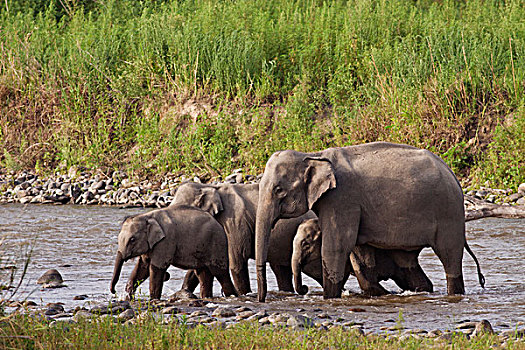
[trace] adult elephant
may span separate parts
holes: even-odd
[[[186,183],[179,187],[170,206],[187,205],[197,207],[211,214],[220,223],[227,235],[229,264],[234,283],[239,293],[244,294],[251,292],[248,268],[248,260],[255,257],[255,221],[259,192],[259,184],[223,184],[218,186],[196,183]],[[292,242],[298,226],[302,221],[315,217],[314,213],[310,212],[295,218],[280,220],[272,230],[272,238],[267,257],[276,278],[279,290],[293,292],[291,263],[292,249]],[[189,271],[184,280],[183,289],[193,291],[199,283],[195,274]]]
[[[322,253],[324,298],[340,297],[343,285],[346,261],[356,244],[362,245],[366,244],[383,249],[417,250],[430,246],[442,262],[446,273],[448,294],[463,294],[465,290],[462,272],[463,247],[466,247],[463,195],[460,185],[452,171],[440,158],[428,151],[405,145],[382,142],[340,148],[331,148],[317,153],[303,153],[290,150],[274,153],[267,162],[265,171],[260,183],[260,191],[256,221],[256,261],[259,301],[264,302],[267,293],[266,264],[270,231],[279,218],[299,216],[312,209],[318,217],[322,233]]]

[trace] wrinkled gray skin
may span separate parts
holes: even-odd
[[[225,184],[216,186],[197,183],[187,183],[180,186],[171,205],[188,205],[197,207],[210,213],[220,224],[225,230],[228,241],[228,251],[229,263],[234,283],[240,294],[245,294],[251,292],[248,269],[248,259],[255,258],[254,244],[255,240],[255,219],[257,208],[259,189],[259,184]],[[316,216],[310,212],[296,218],[280,220],[272,231],[271,240],[268,252],[268,261],[275,275],[280,290],[293,292],[292,275],[290,261],[292,253],[292,241],[298,226],[304,220]],[[185,277],[183,288],[192,292],[198,285],[198,281],[190,270]]]
[[[357,275],[359,284],[365,296],[376,296],[388,294],[387,290],[380,285],[380,281],[391,279],[403,290],[433,292],[433,285],[424,272],[418,262],[419,251],[385,250],[366,245],[356,246],[350,255],[347,268],[352,275]],[[307,286],[302,285],[301,271],[306,273],[322,285],[321,239],[322,235],[317,219],[309,219],[300,224],[293,242],[292,269],[294,276],[295,290],[300,294],[306,294],[308,290]],[[348,271],[345,271],[345,282],[348,275]]]
[[[365,144],[341,148],[331,148],[317,153],[303,153],[290,150],[274,153],[267,162],[265,171],[260,183],[260,192],[256,222],[256,260],[259,302],[265,301],[267,290],[265,261],[267,261],[270,233],[276,221],[281,218],[297,217],[311,209],[318,216],[322,234],[323,293],[325,298],[341,297],[346,263],[355,246],[367,244],[382,249],[420,250],[425,247],[431,247],[439,258],[445,269],[448,295],[465,293],[462,271],[463,250],[466,246],[463,197],[461,188],[454,174],[440,158],[428,151],[408,146],[382,142]]]
[[[195,269],[201,284],[200,297],[212,297],[213,276],[217,278],[221,285],[225,295],[238,295],[230,278],[228,267],[227,246],[226,236],[223,229],[212,216],[206,212],[194,207],[184,206],[174,206],[130,217],[125,219],[118,237],[118,249],[110,291],[115,294],[115,286],[118,281],[123,263],[132,258],[141,256],[130,281],[131,285],[135,286],[149,276],[150,280],[150,299],[160,299],[167,268],[171,265],[184,269]]]

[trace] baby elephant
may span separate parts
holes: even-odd
[[[149,276],[150,280],[150,299],[160,299],[164,280],[168,277],[166,270],[171,265],[184,269],[195,269],[201,285],[200,297],[212,297],[213,276],[218,279],[226,296],[233,295],[238,295],[230,278],[228,263],[228,253],[226,235],[222,227],[210,214],[197,208],[188,206],[173,206],[126,218],[118,236],[118,249],[110,291],[115,294],[115,286],[118,281],[123,262],[140,255],[140,259],[129,282],[133,287]]]
[[[347,263],[344,281],[348,278],[349,273],[357,277],[360,287],[365,295],[372,296],[388,294],[389,293],[378,283],[383,280],[392,279],[402,290],[433,292],[433,285],[422,269],[418,262],[418,257],[420,250],[411,251],[379,249],[368,245],[356,245],[349,258]],[[321,234],[317,219],[311,219],[303,222],[298,228],[293,244],[292,266],[296,291],[300,294],[306,294],[308,290],[307,286],[302,285],[301,272],[304,272],[322,285]]]

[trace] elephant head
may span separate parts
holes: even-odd
[[[118,236],[118,249],[114,267],[114,271],[110,289],[111,293],[115,293],[115,287],[119,278],[123,263],[128,260],[151,251],[156,244],[165,238],[165,233],[155,218],[149,216],[140,215],[129,217],[124,219],[121,230]]]
[[[318,223],[318,219],[310,219],[301,223],[297,229],[297,233],[293,241],[293,251],[291,263],[294,279],[295,289],[298,294],[303,295],[308,292],[308,287],[302,284],[302,278],[301,274],[303,265],[313,263],[321,265],[321,231]],[[321,272],[321,266],[317,269]]]
[[[256,256],[258,291],[258,299],[262,302],[266,297],[266,263],[271,229],[280,218],[287,218],[300,216],[313,208],[315,204],[325,192],[336,187],[336,180],[331,161],[317,154],[307,154],[288,150],[273,154],[267,162],[265,171],[260,183],[259,199],[256,220]]]
[[[220,196],[216,188],[210,186],[197,183],[185,183],[178,188],[171,205],[187,205],[197,207],[209,213],[213,216],[217,215],[219,212],[223,211],[223,204]]]

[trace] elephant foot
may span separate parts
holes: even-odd
[[[324,280],[323,287],[323,299],[339,298],[341,297],[344,281],[339,281],[341,282],[335,283],[331,282],[329,279],[325,278]]]
[[[465,294],[464,282],[462,274],[460,274],[460,275],[456,277],[447,275],[447,289],[448,295]]]
[[[386,289],[381,286],[382,285],[376,284],[378,285],[371,285],[369,286],[365,289],[363,289],[363,294],[366,296],[372,297],[373,296],[381,296],[390,294]]]

